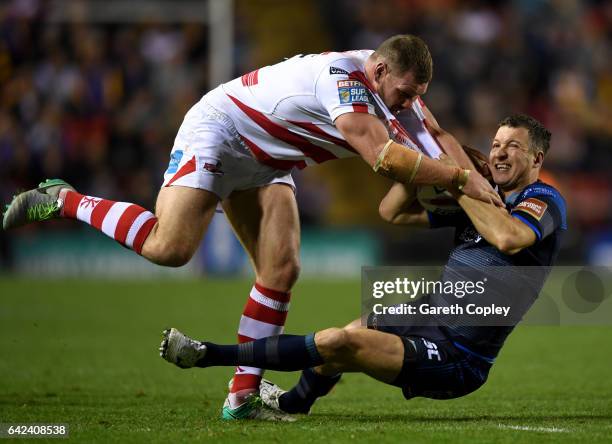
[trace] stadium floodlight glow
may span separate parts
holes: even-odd
[[[208,26],[208,39],[210,43],[209,90],[233,78],[233,66],[234,29],[233,22],[234,0],[121,0],[85,0],[81,1],[63,0],[52,0],[48,6],[47,22],[56,23],[78,23],[99,25],[110,24],[163,23],[200,23]]]

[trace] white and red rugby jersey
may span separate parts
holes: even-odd
[[[238,133],[255,158],[262,163],[277,169],[288,170],[339,158],[351,157],[358,154],[344,139],[334,125],[335,119],[342,114],[351,112],[368,113],[378,116],[387,126],[392,138],[415,149],[424,150],[418,137],[410,135],[390,112],[378,95],[373,92],[365,75],[365,63],[373,50],[358,50],[295,56],[277,64],[261,68],[221,85],[207,94],[203,99],[210,105],[231,117]],[[421,102],[415,101],[409,120],[414,131],[425,128]],[[433,139],[429,142],[431,150],[440,150]],[[438,157],[435,153],[423,150],[432,157]]]

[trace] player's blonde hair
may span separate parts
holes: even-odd
[[[379,57],[383,58],[391,70],[401,74],[411,71],[414,73],[415,79],[418,83],[427,83],[431,81],[433,70],[433,61],[429,49],[423,40],[416,36],[408,34],[392,36],[386,40],[376,49],[375,54]]]

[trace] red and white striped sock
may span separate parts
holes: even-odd
[[[256,283],[252,288],[241,318],[238,331],[238,342],[243,343],[270,336],[282,334],[289,307],[290,293],[272,290]],[[244,397],[251,393],[258,391],[263,372],[262,369],[240,365],[236,370],[233,383],[230,391],[229,398],[232,408],[244,403]]]
[[[117,202],[90,196],[86,196],[70,190],[64,190],[60,196],[63,198],[62,217],[77,219],[86,223],[101,231],[108,236],[114,239],[122,245],[133,250],[139,254],[146,239],[157,221],[155,215],[149,211],[137,205],[124,202]]]

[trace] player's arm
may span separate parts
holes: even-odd
[[[436,185],[455,190],[461,187],[463,193],[485,202],[492,202],[498,205],[503,205],[498,195],[493,190],[489,183],[477,172],[444,165],[438,161],[428,158],[413,150],[390,140],[386,129],[377,117],[370,114],[352,112],[340,115],[334,123],[345,139],[376,172],[397,182],[419,185]]]
[[[505,209],[496,207],[457,193],[453,193],[458,202],[466,213],[481,236],[497,249],[506,254],[512,255],[534,244],[537,239],[535,232],[525,223],[509,214]]]
[[[392,224],[425,227],[429,227],[430,223],[426,212],[416,198],[416,187],[397,182],[394,183],[380,203],[379,208],[379,213],[382,219]]]
[[[425,120],[424,123],[427,129],[440,145],[443,151],[455,161],[460,168],[474,169],[474,164],[462,148],[462,146],[455,138],[452,134],[442,129],[429,109],[421,101],[421,108],[425,116]]]
[[[489,204],[479,205],[481,202],[474,199],[464,199],[466,196],[451,190],[450,191],[465,212],[478,232],[492,245],[505,254],[515,254],[523,249],[532,245],[536,242],[537,237],[533,230],[527,225],[508,213],[505,208],[499,208]],[[443,155],[440,158],[441,162],[448,165],[454,165],[455,161],[447,156]]]

